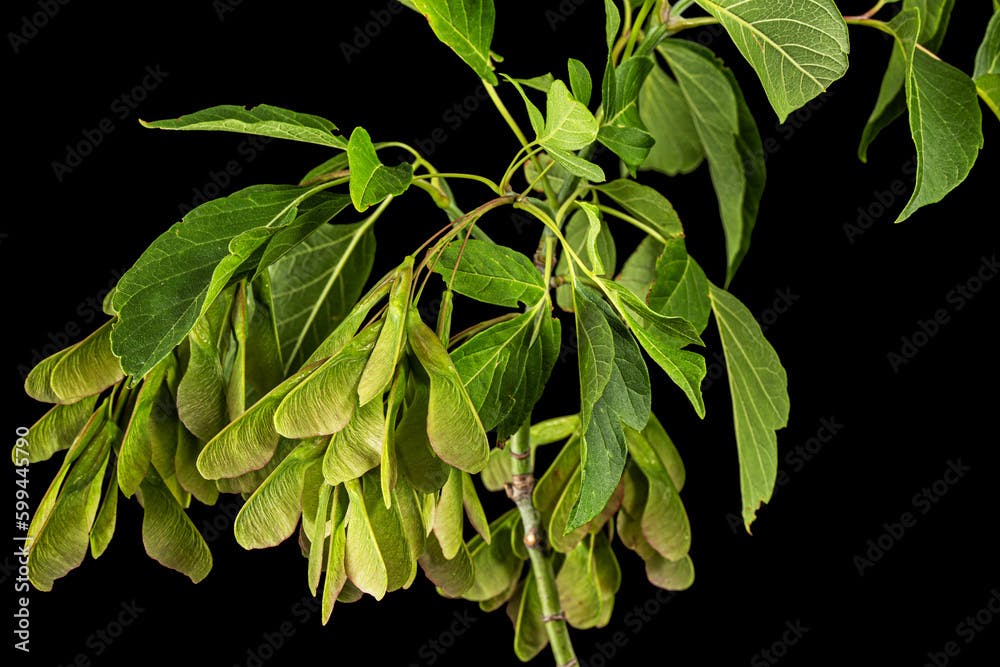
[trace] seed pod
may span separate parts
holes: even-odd
[[[144,546],[149,556],[166,567],[183,573],[196,583],[205,578],[212,568],[212,555],[206,543],[172,493],[155,473],[149,475],[140,486],[138,497],[144,509],[142,530]]]
[[[175,472],[178,483],[183,489],[191,494],[201,502],[207,505],[214,505],[218,498],[219,491],[214,480],[207,480],[201,475],[196,466],[196,462],[202,443],[178,421],[177,426],[177,447],[175,455]]]
[[[207,441],[213,438],[228,422],[226,386],[222,363],[223,352],[221,348],[224,335],[228,336],[228,313],[233,300],[231,291],[219,297],[195,324],[188,336],[189,360],[176,390],[178,416],[185,426],[201,440]]]
[[[448,479],[441,491],[434,517],[434,532],[440,544],[444,557],[449,560],[455,557],[460,547],[464,544],[463,533],[464,524],[462,494],[462,472],[453,467]]]
[[[341,595],[348,583],[345,566],[346,525],[348,506],[347,494],[342,487],[336,487],[331,501],[330,524],[330,541],[324,583],[322,605],[322,621],[324,625],[329,621],[335,602]]]
[[[626,438],[631,456],[648,481],[648,491],[645,505],[641,515],[641,529],[646,541],[663,557],[672,561],[678,561],[689,552],[691,540],[691,530],[687,515],[670,475],[642,433],[627,428]]]
[[[385,418],[383,412],[383,407],[381,401],[373,401],[356,409],[344,429],[330,437],[330,442],[324,458],[323,467],[324,476],[328,484],[334,485],[358,478],[379,465],[383,444]]]
[[[118,360],[111,351],[110,335],[113,321],[108,321],[85,339],[43,360],[31,370],[25,381],[25,392],[40,402],[69,404],[100,392],[123,379],[124,375]]]
[[[507,606],[507,614],[514,626],[514,651],[517,657],[523,662],[528,662],[538,655],[548,644],[548,636],[542,620],[543,615],[541,601],[538,594],[536,581],[533,575],[529,572],[515,591]]]
[[[307,378],[286,395],[279,405],[274,416],[275,427],[281,435],[291,438],[304,438],[335,433],[343,429],[350,419],[358,405],[357,386],[381,327],[379,322],[364,329],[338,353],[326,361]]]
[[[116,482],[116,475],[117,459],[113,466],[111,478],[106,486],[100,506],[89,535],[91,554],[96,559],[102,555],[112,540],[116,525],[119,488]]]
[[[410,374],[413,394],[409,403],[405,405],[400,421],[396,429],[394,440],[399,469],[413,487],[423,493],[433,493],[442,488],[448,478],[450,467],[437,457],[431,447],[426,428],[428,409],[429,387],[426,379],[414,372]]]
[[[233,478],[263,467],[272,457],[281,438],[274,424],[274,416],[278,406],[289,392],[305,379],[315,370],[315,366],[297,372],[273,389],[239,417],[228,425],[206,444],[199,455],[197,465],[201,474],[208,479]]]
[[[131,497],[136,491],[148,472],[151,463],[152,451],[152,428],[167,428],[165,420],[159,415],[153,416],[155,410],[169,408],[170,401],[168,391],[165,385],[168,373],[174,373],[175,360],[172,356],[168,356],[154,367],[142,381],[126,427],[118,454],[117,474],[119,485],[126,497]]]
[[[492,599],[511,589],[523,569],[523,561],[511,549],[511,530],[520,520],[516,510],[510,510],[490,524],[492,539],[488,545],[479,535],[474,536],[468,543],[469,554],[473,564],[474,584],[462,594],[463,598],[474,601],[483,601]]]
[[[98,396],[94,395],[68,405],[56,405],[49,410],[30,428],[26,439],[30,443],[27,451],[29,464],[47,460],[54,454],[68,448],[93,413]],[[17,460],[16,452],[12,452],[12,459]]]
[[[382,329],[361,376],[357,389],[360,404],[364,405],[385,392],[393,378],[396,366],[402,354],[412,278],[413,260],[412,256],[408,256],[396,271],[396,279],[391,290],[387,309],[383,319]]]
[[[425,325],[416,311],[411,311],[407,321],[407,330],[410,347],[429,377],[430,387],[428,403],[427,433],[430,444],[439,458],[451,465],[467,472],[478,472],[485,466],[489,455],[489,444],[480,419],[465,389],[461,378],[440,340],[429,327]]]
[[[235,519],[234,532],[237,540],[245,549],[262,548],[278,544],[288,538],[294,531],[301,513],[304,478],[310,465],[318,465],[326,442],[318,438],[303,441],[285,458],[249,498]]]
[[[441,594],[453,598],[462,596],[472,585],[474,581],[474,576],[472,563],[468,549],[463,543],[453,558],[449,559],[444,556],[439,541],[433,533],[426,541],[425,550],[418,560],[425,576],[437,586]]]
[[[28,573],[33,585],[43,591],[51,590],[53,582],[81,564],[90,545],[90,532],[97,514],[101,497],[101,488],[113,440],[121,435],[114,423],[105,422],[100,431],[82,442],[72,458],[67,455],[67,461],[47,493],[34,517],[29,535]]]

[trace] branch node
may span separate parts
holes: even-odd
[[[512,458],[516,460],[524,460],[530,456],[530,451],[516,452],[512,449],[508,452]]]
[[[505,490],[508,496],[513,502],[518,503],[526,500],[530,501],[535,482],[533,474],[529,473],[525,474],[514,474],[511,482],[505,484]]]
[[[552,614],[542,616],[541,620],[545,623],[557,621],[566,621],[567,619],[565,612],[561,609],[559,612]]]

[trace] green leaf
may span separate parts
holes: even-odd
[[[844,75],[848,66],[849,41],[847,25],[833,0],[805,0],[794,3],[770,0],[749,3],[742,0],[695,0],[698,4],[719,21],[729,34],[738,49],[756,71],[780,122],[784,122],[788,115],[827,89],[829,85]]]
[[[983,100],[1000,120],[1000,73],[994,74],[985,74],[976,78],[975,81],[978,93]]]
[[[978,103],[976,86],[963,72],[915,48],[920,19],[915,10],[906,10],[889,22],[896,34],[907,65],[906,95],[911,133],[917,155],[917,171],[914,192],[895,222],[904,221],[921,207],[939,201],[966,178],[977,158],[983,143],[981,110]]]
[[[375,241],[369,225],[362,222],[353,225],[323,225],[268,269],[273,303],[273,314],[285,372],[300,367],[313,352],[344,319],[357,301],[371,270],[375,253]]]
[[[581,391],[582,457],[582,481],[579,499],[574,506],[568,528],[576,528],[591,520],[602,510],[618,484],[624,467],[626,448],[623,425],[636,429],[644,428],[650,412],[650,387],[648,373],[637,344],[621,320],[602,299],[589,288],[577,285],[574,290],[577,335],[579,343],[578,358]]]
[[[196,584],[207,576],[213,565],[212,555],[204,539],[167,487],[155,476],[150,476],[140,485],[139,496],[144,510],[142,528],[143,541],[147,554],[162,565],[186,575]]]
[[[643,164],[655,142],[654,138],[646,130],[633,127],[622,127],[614,125],[606,125],[601,127],[598,136],[599,141],[622,159],[630,173],[634,176],[636,171]]]
[[[977,51],[974,64],[973,79],[989,74],[1000,74],[1000,11],[996,11],[989,22],[987,26],[984,38]]]
[[[74,403],[55,406],[45,413],[30,429],[26,438],[29,444],[27,451],[29,464],[47,460],[54,454],[68,448],[86,424],[93,413],[98,396],[93,395]],[[15,452],[11,457],[16,461],[18,457]],[[14,452],[23,451],[15,447]]]
[[[261,185],[250,187],[223,198],[199,206],[155,240],[117,284],[111,304],[119,317],[111,332],[111,345],[125,372],[134,377],[141,377],[181,342],[218,294],[244,265],[243,260],[262,247],[268,236],[294,220],[299,204],[309,197],[318,197],[339,210],[346,202],[342,196],[315,193],[312,189],[287,186]]]
[[[865,126],[857,154],[863,163],[867,161],[867,149],[881,131],[906,111],[906,101],[905,86],[907,71],[906,61],[901,50],[893,48],[880,88],[874,109]],[[955,0],[903,0],[903,10],[912,9],[920,13],[920,27],[918,41],[932,51],[937,51],[941,45],[946,32]]]
[[[748,248],[766,175],[763,150],[757,128],[732,72],[722,66],[711,51],[690,42],[668,39],[658,49],[670,66],[686,99],[709,164],[709,170],[717,197],[726,240],[727,264],[727,282],[731,280]]]
[[[648,290],[648,302],[654,311],[670,316],[682,317],[692,324],[697,332],[701,333],[706,328],[711,309],[709,298],[709,284],[705,273],[693,258],[688,255],[684,239],[668,239],[656,261],[655,270],[655,280]]]
[[[171,130],[195,130],[224,131],[263,136],[315,144],[342,149],[348,147],[343,137],[337,134],[337,127],[331,122],[319,116],[304,114],[265,104],[248,108],[237,105],[222,105],[212,107],[176,118],[150,122],[139,120],[144,127]]]
[[[234,534],[238,543],[245,549],[264,548],[277,545],[293,534],[302,510],[302,497],[304,481],[307,469],[313,465],[319,465],[319,458],[325,449],[326,439],[315,438],[301,442],[275,469],[253,493],[238,513],[234,522]]]
[[[32,369],[25,381],[25,390],[33,398],[42,402],[69,404],[100,392],[124,378],[121,366],[111,350],[110,339],[113,324],[110,320],[82,341],[45,359]]]
[[[432,330],[424,324],[419,314],[414,309],[407,319],[407,330],[410,347],[430,379],[427,425],[427,433],[430,444],[436,454],[445,462],[467,472],[478,472],[485,466],[489,455],[489,445],[483,426],[464,386],[462,379],[448,353]]]
[[[493,0],[412,0],[413,7],[425,16],[438,39],[447,45],[482,78],[492,85],[497,85],[497,80],[491,65],[490,52],[495,20],[495,12]]]
[[[602,105],[606,110],[614,106],[615,76],[614,60],[612,51],[621,23],[620,14],[613,0],[604,0],[605,18],[605,32],[607,51],[606,65],[602,81]]]
[[[497,429],[499,437],[504,438],[512,434],[527,417],[541,395],[541,391],[551,372],[552,365],[560,347],[560,332],[558,320],[550,317],[541,309],[528,311],[513,319],[492,326],[474,336],[452,353],[452,359],[485,430]]]
[[[644,82],[653,67],[653,60],[648,57],[629,57],[616,68],[614,76],[614,90],[609,107],[605,107],[605,116],[599,134],[599,141],[619,156],[633,175],[638,167],[645,161],[654,143],[654,139],[646,130],[638,111],[638,98]]]
[[[658,192],[652,188],[628,179],[620,179],[595,187],[598,191],[610,198],[636,219],[647,232],[663,241],[670,237],[683,235],[683,228],[680,219],[670,202]]]
[[[470,238],[465,244],[464,251],[460,242],[450,244],[443,249],[434,268],[454,291],[479,301],[514,308],[520,303],[530,307],[545,297],[546,287],[540,273],[527,256],[508,247]]]
[[[363,211],[391,196],[399,195],[406,191],[412,181],[413,169],[412,164],[404,163],[391,167],[384,165],[377,156],[375,147],[367,131],[358,126],[352,133],[347,148],[351,175],[349,187],[352,202],[358,211]]]
[[[568,74],[570,83],[570,87],[576,100],[586,106],[589,106],[592,93],[592,81],[590,73],[585,64],[574,58],[568,58]]]
[[[631,291],[638,297],[645,300],[655,279],[655,268],[657,260],[664,246],[652,236],[647,236],[632,253],[623,265],[615,280]]]
[[[527,95],[522,84],[531,86],[526,81],[515,79],[505,74],[500,75],[515,87],[522,99],[525,105],[533,131],[538,135],[543,131],[545,121],[541,112],[538,108],[530,99]],[[547,94],[552,82],[550,80],[544,90]]]
[[[575,99],[562,81],[556,80],[549,89],[547,99],[545,124],[542,132],[537,138],[537,142],[547,150],[554,150],[558,152],[579,150],[591,144],[597,137],[599,127],[597,121],[585,105]]]
[[[639,110],[640,118],[655,142],[641,168],[655,170],[670,176],[691,172],[700,165],[705,155],[690,109],[677,83],[659,67],[655,67],[644,82],[639,98]]]
[[[385,392],[394,377],[397,365],[402,354],[405,338],[405,322],[408,310],[412,278],[413,258],[409,255],[397,271],[397,278],[392,288],[381,331],[359,381],[357,392],[360,404],[364,405]]]
[[[583,209],[578,209],[570,216],[563,233],[567,242],[574,252],[587,266],[593,272],[609,276],[613,275],[617,262],[617,254],[614,237],[606,220],[602,220],[597,237],[588,249],[592,229],[591,220]],[[555,270],[555,275],[563,277],[567,282],[556,289],[557,304],[564,310],[572,312],[573,306],[572,285],[570,279],[571,275],[569,266],[570,258],[566,252],[560,254]],[[596,249],[597,255],[596,259],[591,253]],[[602,266],[603,270],[598,270],[596,266]]]
[[[690,343],[702,344],[691,324],[682,318],[662,315],[653,311],[641,300],[625,287],[612,281],[604,281],[604,285],[610,292],[611,301],[625,320],[638,341],[650,356],[686,394],[699,417],[704,417],[705,408],[700,386],[706,374],[705,360],[700,354],[680,348]]]
[[[381,328],[381,323],[377,322],[362,330],[354,339],[296,386],[283,398],[274,413],[274,425],[279,434],[289,438],[304,438],[335,433],[343,429],[350,419],[358,405],[357,386]]]
[[[50,591],[54,581],[80,565],[85,558],[90,542],[89,536],[97,514],[101,497],[101,488],[112,442],[117,436],[117,428],[106,424],[96,436],[81,445],[72,459],[68,453],[64,469],[60,471],[35,514],[29,534],[28,576],[35,587],[44,591]]]
[[[323,180],[329,180],[329,174],[347,169],[348,165],[348,157],[346,152],[336,154],[310,170],[301,178],[299,185],[312,185]]]
[[[273,457],[280,440],[280,436],[274,425],[274,415],[278,406],[287,394],[308,376],[316,368],[311,368],[297,373],[280,384],[228,425],[206,444],[200,453],[197,462],[198,471],[207,479],[233,478],[261,468]]]
[[[507,608],[507,614],[514,626],[514,653],[523,662],[528,662],[538,655],[548,644],[548,637],[542,617],[544,612],[538,592],[535,577],[529,573],[522,582],[511,598]]]
[[[712,308],[717,320],[726,361],[733,404],[733,416],[739,457],[741,490],[743,502],[743,518],[748,531],[760,505],[769,501],[775,484],[777,469],[777,441],[775,431],[787,425],[789,406],[786,374],[774,349],[767,341],[751,312],[731,294],[712,285],[710,289]]]
[[[580,177],[591,182],[603,182],[606,178],[604,173],[601,167],[579,156],[572,152],[559,150],[549,147],[546,150],[550,158],[566,171],[573,175]]]

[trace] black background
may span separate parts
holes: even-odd
[[[654,366],[654,406],[685,457],[689,479],[683,495],[693,526],[697,581],[687,593],[656,595],[631,551],[619,555],[626,576],[609,627],[573,634],[583,664],[771,665],[764,653],[794,625],[808,630],[775,650],[783,664],[926,664],[952,640],[960,651],[952,665],[997,664],[999,616],[970,638],[956,626],[999,592],[995,471],[997,391],[996,276],[960,307],[954,296],[998,250],[996,192],[1000,182],[1000,124],[986,117],[986,146],[970,178],[943,203],[923,210],[902,226],[891,223],[909,195],[912,150],[904,120],[879,137],[865,166],[854,155],[891,43],[871,30],[852,29],[851,69],[829,94],[779,127],[754,76],[725,38],[703,33],[741,79],[768,148],[768,182],[751,250],[731,288],[763,322],[789,373],[791,422],[779,435],[782,481],[748,537],[740,527],[737,457],[724,375],[705,387],[709,418],[701,423]],[[94,301],[199,192],[217,194],[260,182],[293,182],[326,155],[320,148],[250,142],[239,136],[144,131],[135,120],[169,117],[215,104],[265,102],[330,117],[345,131],[363,124],[377,140],[421,141],[441,171],[481,171],[498,179],[516,145],[465,67],[435,39],[417,14],[386,10],[392,3],[220,2],[180,7],[158,3],[82,3],[65,3],[33,34],[23,21],[41,24],[39,2],[7,3],[2,26],[32,37],[15,45],[5,36],[5,194],[0,253],[5,297],[4,433],[29,425],[44,411],[19,390],[23,374],[48,342],[69,343],[96,327]],[[231,539],[231,507],[195,509],[197,525],[216,524],[213,573],[198,587],[143,554],[137,506],[122,502],[117,534],[108,552],[57,583],[53,592],[30,594],[32,664],[250,664],[283,623],[294,632],[263,664],[338,663],[356,658],[387,665],[514,665],[508,618],[437,596],[425,580],[382,601],[339,606],[325,629],[307,601],[304,561],[293,543],[262,553],[244,553]],[[494,49],[507,57],[502,70],[518,76],[565,72],[565,57],[576,56],[598,73],[603,62],[601,2],[499,3]],[[671,198],[685,223],[691,251],[719,282],[724,248],[707,170],[680,179],[645,177]],[[378,276],[441,224],[440,213],[414,191],[378,225]],[[988,1],[961,3],[941,55],[968,72],[991,8]],[[560,364],[538,418],[576,409],[575,361]],[[495,238],[525,251],[533,250],[539,230],[496,213],[483,222]],[[912,358],[893,368],[888,359],[940,308],[949,316]],[[112,130],[68,173],[53,168],[104,119]],[[143,609],[110,645],[96,633],[113,631],[123,603]],[[57,467],[51,462],[31,467],[31,489],[36,502]],[[14,605],[12,561],[5,546],[2,575],[5,604]],[[455,188],[465,209],[489,195],[476,185]],[[882,536],[906,511],[916,518],[899,538]],[[859,560],[881,536],[884,548],[859,575]],[[951,461],[969,469],[954,485],[942,481]],[[230,160],[240,172],[213,191]],[[932,506],[914,498],[938,482]],[[816,439],[830,422],[839,425],[833,438]],[[501,91],[516,112],[522,107],[508,87]],[[619,257],[638,239],[624,232]],[[136,98],[134,110],[122,107],[122,94]],[[709,365],[719,345],[711,334]],[[844,2],[844,13],[866,8]],[[545,652],[533,664],[553,664]]]

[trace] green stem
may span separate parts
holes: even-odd
[[[421,174],[414,176],[414,180],[439,179],[446,179],[450,178],[457,179],[473,180],[484,184],[497,194],[503,194],[499,186],[490,179],[476,174],[460,173],[451,173],[429,172],[430,173]]]
[[[524,529],[524,543],[527,548],[542,607],[542,619],[556,664],[561,667],[578,664],[572,644],[564,614],[560,606],[553,565],[553,556],[549,548],[539,514],[532,501],[532,494],[535,483],[530,452],[530,418],[519,429],[511,438],[507,448],[512,458],[513,481],[508,489],[508,494],[517,506]]]
[[[845,22],[850,25],[859,25],[873,28],[891,36],[895,38],[896,36],[894,31],[890,28],[888,24],[882,21],[868,18],[858,17],[845,17]]]
[[[496,91],[495,87],[484,80],[482,82],[491,100],[514,134],[523,149],[528,150],[530,146],[528,139],[506,107]],[[555,199],[555,195],[547,178],[543,178],[542,183],[547,198],[552,206]],[[537,171],[541,172],[542,168],[536,156],[533,156],[532,159]]]

